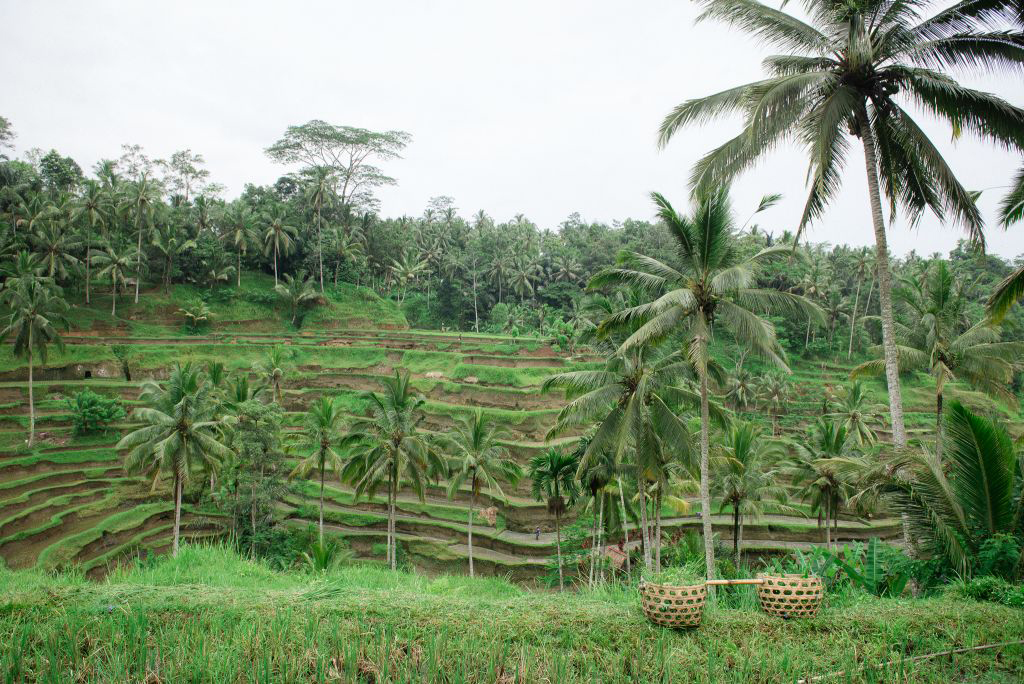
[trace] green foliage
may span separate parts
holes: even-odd
[[[1007,579],[1014,579],[1020,576],[1021,564],[1022,546],[1020,537],[1011,534],[999,533],[983,541],[980,546],[975,560],[974,567],[975,572],[980,575],[991,575]]]
[[[989,601],[1017,608],[1024,608],[1024,585],[1010,583],[1005,578],[989,575],[984,575],[972,579],[964,583],[959,590],[963,595],[978,601]]]
[[[87,388],[66,401],[69,410],[76,435],[83,435],[106,431],[107,426],[113,423],[124,419],[126,415],[125,411],[119,399],[104,397]]]
[[[308,570],[312,572],[325,572],[350,563],[355,555],[341,541],[329,539],[314,541],[310,546],[308,551],[302,553],[302,557]]]
[[[856,547],[845,554],[845,557],[835,556],[835,561],[850,578],[854,585],[876,596],[900,596],[910,579],[909,560],[898,550],[883,544],[876,538],[871,538],[863,551]]]

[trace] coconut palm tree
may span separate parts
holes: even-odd
[[[336,179],[334,170],[326,166],[317,166],[307,170],[306,175],[307,182],[304,192],[305,199],[313,209],[316,218],[317,234],[317,247],[320,291],[324,292],[323,261],[323,239],[322,216],[323,209],[332,200]]]
[[[383,393],[367,393],[372,416],[354,423],[351,433],[344,440],[342,446],[351,450],[351,456],[343,472],[343,479],[354,483],[356,499],[364,493],[372,497],[380,487],[386,488],[388,499],[388,562],[392,570],[397,569],[397,547],[395,537],[395,513],[398,493],[407,483],[423,501],[425,497],[425,487],[428,479],[443,476],[447,464],[417,428],[423,417],[421,409],[426,400],[421,395],[413,394],[409,373],[396,370],[394,377],[384,381]]]
[[[758,389],[759,398],[771,417],[773,436],[778,436],[780,432],[778,420],[779,415],[785,413],[790,393],[790,387],[788,379],[781,373],[776,372],[767,374],[763,377]]]
[[[504,501],[505,495],[500,485],[501,480],[514,485],[523,474],[518,464],[510,458],[508,449],[499,442],[509,435],[504,429],[491,424],[479,407],[472,415],[461,418],[454,432],[442,438],[441,443],[451,455],[449,469],[448,497],[453,498],[463,485],[468,483],[470,488],[470,503],[468,515],[468,552],[470,577],[474,576],[473,551],[473,529],[476,499],[484,488],[492,496]]]
[[[274,399],[279,405],[282,401],[282,383],[284,375],[285,357],[284,349],[281,345],[276,345],[268,351],[262,360],[254,364],[254,370],[265,378],[267,384],[273,388],[274,395]]]
[[[872,404],[869,399],[863,383],[859,380],[854,380],[851,385],[845,388],[837,401],[832,402],[832,411],[827,415],[843,424],[850,438],[859,446],[870,446],[876,442],[876,433],[872,426],[880,421],[884,407]]]
[[[929,13],[928,0],[905,0],[896,4],[873,0],[806,0],[808,22],[754,0],[702,0],[702,19],[718,19],[749,33],[785,52],[763,60],[768,78],[678,105],[662,122],[660,140],[663,146],[683,127],[739,112],[745,117],[744,131],[699,160],[691,177],[699,191],[717,187],[750,167],[780,143],[792,140],[803,144],[810,159],[810,190],[799,229],[820,217],[842,186],[843,169],[853,136],[863,147],[875,241],[884,352],[894,443],[900,449],[906,444],[882,194],[892,207],[902,209],[913,219],[926,209],[965,226],[974,239],[982,241],[982,218],[971,194],[961,184],[936,147],[902,105],[909,101],[950,124],[957,135],[966,130],[1014,150],[1024,150],[1024,111],[997,97],[960,85],[946,71],[982,72],[1019,69],[1024,59],[1019,33],[992,30],[985,25],[987,12],[971,1]]]
[[[532,494],[537,501],[546,501],[548,513],[555,515],[556,535],[556,549],[560,591],[564,589],[564,578],[561,548],[561,517],[575,502],[577,495],[576,478],[579,462],[575,456],[552,447],[545,452],[534,456],[529,462],[528,473],[532,483]]]
[[[255,245],[257,238],[255,228],[255,219],[250,209],[238,201],[228,207],[222,218],[221,238],[233,247],[236,253],[236,285],[240,288],[241,262],[242,255],[247,253]]]
[[[185,319],[191,331],[195,332],[201,325],[210,321],[214,315],[212,311],[205,302],[198,302],[194,304],[178,310],[177,313]]]
[[[781,512],[794,512],[787,504],[788,498],[786,487],[779,483],[777,471],[771,466],[786,453],[777,442],[763,438],[759,427],[748,421],[736,421],[724,432],[723,440],[719,445],[716,461],[716,476],[713,482],[712,494],[721,500],[719,513],[731,510],[733,515],[733,534],[734,552],[738,566],[741,552],[743,526],[746,517],[756,520],[763,513],[765,502],[772,501]]]
[[[845,427],[825,418],[819,418],[804,440],[794,445],[793,455],[781,466],[780,472],[791,478],[792,483],[804,499],[810,501],[812,508],[819,515],[819,526],[824,516],[826,546],[831,548],[833,527],[838,527],[838,508],[852,494],[852,488],[837,460],[851,455],[853,446]]]
[[[124,197],[124,208],[133,215],[133,219],[137,232],[137,245],[135,254],[136,264],[135,303],[139,303],[139,293],[143,269],[143,236],[152,226],[156,206],[160,204],[160,192],[154,181],[144,173],[138,180],[127,187]]]
[[[168,221],[156,224],[152,232],[152,239],[151,243],[163,257],[164,263],[162,280],[165,292],[169,292],[174,266],[175,258],[188,250],[196,247],[196,241],[187,238],[183,229]]]
[[[503,285],[508,279],[512,267],[510,259],[504,255],[498,255],[491,260],[486,272],[487,277],[497,283],[498,287],[498,302],[501,303],[503,298]]]
[[[75,268],[80,260],[73,254],[81,249],[84,244],[80,237],[54,220],[42,222],[29,237],[30,241],[41,258],[43,268],[49,278],[57,280],[65,280],[69,275],[69,269]]]
[[[740,345],[781,369],[788,371],[773,325],[759,315],[771,311],[821,319],[821,311],[802,296],[775,290],[757,288],[755,280],[758,270],[773,258],[794,253],[790,246],[767,247],[744,261],[736,251],[731,210],[726,190],[718,190],[697,198],[692,217],[680,216],[666,199],[656,192],[652,196],[662,222],[670,232],[678,252],[678,262],[672,266],[642,254],[625,252],[619,255],[618,266],[601,272],[591,280],[590,288],[628,284],[654,297],[650,302],[615,313],[602,323],[600,329],[607,330],[643,321],[619,347],[620,354],[640,344],[653,342],[678,334],[687,358],[700,384],[700,462],[702,511],[710,511],[709,434],[710,430],[709,389],[711,359],[709,349],[713,325],[729,330]],[[704,515],[702,520],[708,578],[714,578],[714,555],[710,515]]]
[[[996,287],[987,304],[988,314],[994,323],[1000,323],[1014,303],[1024,297],[1024,264],[1010,274]],[[1013,180],[1010,191],[1002,203],[999,210],[999,222],[1005,228],[1024,219],[1024,166],[1022,166]]]
[[[117,294],[119,286],[127,285],[128,274],[133,262],[138,262],[134,248],[116,250],[113,246],[108,246],[102,250],[93,250],[89,260],[98,268],[96,276],[99,280],[108,280],[111,284],[112,303],[111,316],[116,317]]]
[[[91,264],[90,253],[92,249],[92,236],[99,226],[101,231],[113,209],[109,193],[96,180],[88,179],[84,185],[84,190],[76,208],[76,218],[84,218],[84,243],[86,275],[85,286],[85,303],[90,304]]]
[[[398,303],[401,304],[407,292],[408,287],[421,275],[427,270],[427,262],[416,257],[410,249],[402,252],[399,259],[392,259],[390,269],[393,277],[401,288]]]
[[[291,319],[293,326],[298,326],[298,314],[302,307],[317,300],[319,296],[311,279],[307,278],[304,271],[300,271],[295,278],[290,274],[284,274],[283,281],[275,285],[275,291],[280,298],[289,304],[291,311]]]
[[[297,228],[290,224],[287,209],[284,204],[277,204],[268,212],[264,213],[261,218],[265,224],[263,236],[264,255],[273,254],[273,263],[275,288],[278,283],[278,263],[279,257],[286,256],[292,251],[297,234]]]
[[[862,248],[856,252],[853,258],[852,267],[857,285],[850,321],[851,327],[848,351],[848,361],[852,356],[854,334],[856,327],[857,316],[860,299],[861,286],[865,275],[871,267],[871,258],[870,251],[866,248]]]
[[[337,474],[341,473],[344,466],[339,447],[343,439],[344,420],[343,414],[332,398],[322,397],[315,400],[303,418],[303,430],[299,433],[298,448],[307,455],[298,462],[290,477],[308,477],[309,473],[315,469],[319,476],[319,542],[323,544],[324,524],[324,490],[325,472],[329,470]]]
[[[936,414],[936,455],[941,461],[943,449],[942,441],[944,388],[947,381],[962,380],[982,391],[1010,402],[1016,401],[1011,386],[1013,375],[1024,355],[1024,342],[1001,342],[999,330],[986,319],[968,328],[966,309],[967,299],[945,261],[939,260],[929,270],[923,281],[907,280],[894,294],[908,308],[914,324],[910,326],[896,325],[897,349],[901,370],[919,369],[926,370],[935,378]],[[853,377],[881,373],[883,361],[877,359],[860,365],[851,372]]]
[[[63,344],[58,331],[62,328],[66,330],[69,326],[64,313],[69,309],[59,289],[42,279],[23,276],[13,287],[5,287],[2,296],[3,303],[10,311],[5,326],[0,333],[0,342],[12,339],[14,356],[26,358],[28,369],[29,408],[30,410],[28,447],[33,446],[35,437],[34,429],[35,423],[33,370],[36,358],[45,363],[50,346],[55,345],[62,350]]]
[[[141,472],[152,476],[154,489],[162,475],[169,473],[173,476],[174,503],[174,518],[172,555],[177,556],[179,546],[183,483],[192,469],[215,467],[216,462],[232,457],[232,450],[223,443],[221,427],[223,419],[216,416],[218,403],[214,398],[211,385],[198,368],[188,363],[176,366],[165,387],[151,381],[144,385],[140,397],[149,406],[135,409],[132,416],[144,425],[125,435],[115,447],[119,450],[126,450],[125,467],[128,472]]]
[[[338,284],[339,273],[343,264],[349,261],[358,263],[359,258],[363,256],[364,252],[362,240],[362,236],[358,228],[354,228],[352,231],[347,233],[340,228],[335,230],[333,246],[334,254],[336,258],[336,263],[334,277],[334,282],[335,288]]]

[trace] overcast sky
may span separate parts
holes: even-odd
[[[733,30],[709,22],[694,26],[696,6],[686,1],[546,1],[198,2],[32,2],[0,0],[0,113],[13,121],[18,154],[32,147],[55,148],[89,170],[98,158],[119,156],[121,143],[137,143],[158,158],[187,147],[205,156],[211,175],[234,196],[246,182],[270,184],[286,170],[271,163],[262,152],[291,125],[318,118],[337,124],[408,131],[414,138],[403,159],[385,165],[400,185],[380,192],[383,215],[420,214],[430,196],[450,194],[465,217],[482,208],[499,221],[521,211],[541,226],[554,228],[572,212],[600,221],[651,216],[650,190],[662,191],[678,205],[686,203],[688,170],[699,156],[738,131],[738,120],[683,132],[662,152],[655,147],[656,132],[663,117],[676,103],[759,78],[764,49]],[[806,164],[797,148],[777,153],[738,181],[734,194],[738,214],[745,215],[763,193],[783,192],[785,201],[758,219],[762,226],[777,233],[794,226],[802,209]],[[920,120],[969,189],[984,189],[980,207],[989,218],[1020,159],[973,139],[951,143],[948,129],[922,115]],[[862,158],[855,147],[842,197],[811,232],[811,240],[864,245],[872,241]],[[961,234],[928,216],[914,231],[897,221],[890,232],[895,253],[948,251]],[[1024,253],[1024,228],[989,231],[990,251],[1009,257]],[[1024,80],[1007,78],[969,81],[1024,106]]]

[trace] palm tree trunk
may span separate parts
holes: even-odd
[[[477,292],[477,278],[475,270],[473,276],[473,292],[474,314],[474,331],[479,334],[479,319],[478,315]]]
[[[864,315],[869,315],[872,294],[875,285],[876,279],[873,275],[869,284],[869,290],[866,299],[866,303],[864,309],[863,308]]]
[[[174,517],[173,534],[172,557],[178,556],[180,536],[180,526],[182,495],[182,479],[176,471],[174,478]]]
[[[320,469],[320,481],[319,504],[319,541],[321,548],[323,545],[324,527],[324,481],[325,469],[323,460],[321,458]]]
[[[734,555],[738,561],[739,551],[739,511],[738,506],[734,505],[733,535],[734,547]]]
[[[859,303],[859,297],[861,286],[861,280],[858,280],[853,311],[851,315],[851,326],[848,351],[848,361],[852,356],[852,350],[856,321],[857,311]]]
[[[138,233],[137,256],[137,266],[136,279],[135,296],[134,301],[137,305],[139,301],[139,294],[141,279],[142,257],[142,227],[140,222]]]
[[[561,546],[560,521],[560,512],[556,512],[556,549],[560,590],[564,592],[564,582],[562,561]]]
[[[319,277],[320,288],[322,294],[324,291],[323,265],[322,250],[322,229],[321,210],[318,206],[317,213],[318,243],[318,255]]]
[[[940,383],[936,392],[936,457],[939,463],[941,463],[943,454],[943,391]]]
[[[278,268],[277,264],[278,258],[278,245],[275,239],[274,246],[274,256],[273,263],[275,283],[275,288],[278,284]]]
[[[396,486],[396,478],[393,472],[392,479],[392,486],[391,499],[389,507],[389,529],[391,549],[391,568],[393,571],[397,570],[397,543],[395,537],[395,512],[397,495]]]
[[[811,328],[811,321],[808,316],[805,338],[805,351],[809,345]]]
[[[595,557],[596,551],[597,523],[597,515],[594,515],[592,522],[591,539],[590,554],[589,552],[590,559],[588,575],[588,587],[593,588],[595,573],[595,567],[596,561]],[[597,505],[597,500],[594,496],[594,509]]]
[[[237,251],[237,255],[236,279],[236,286],[240,289],[240,284],[241,264],[240,266],[241,248]]]
[[[595,577],[596,582],[603,581],[603,562],[604,558],[603,553],[603,539],[604,537],[603,520],[604,496],[602,492],[599,506],[598,519],[598,534],[597,541],[598,551],[597,555],[598,569],[596,572],[600,572],[600,577]]]
[[[825,533],[826,549],[832,549],[831,540],[831,517],[830,519],[831,511],[831,497],[830,495],[826,497],[825,508]]]
[[[28,444],[30,448],[34,445],[34,427],[35,423],[34,400],[33,365],[32,349],[33,337],[31,327],[29,325],[29,343],[27,355],[28,367],[28,383],[29,397],[30,419],[30,426]]]
[[[117,289],[116,280],[112,286],[112,317],[116,317],[116,307]]]
[[[875,144],[865,111],[858,113],[859,131],[864,150],[872,217],[876,244],[877,274],[879,282],[879,293],[882,327],[884,356],[892,425],[892,438],[895,448],[900,449],[906,446],[906,439],[899,374],[898,354],[896,346],[891,288],[891,279],[886,232],[880,194]]]
[[[736,561],[737,567],[740,567],[741,563],[743,528],[744,523],[742,514],[739,517],[738,536],[739,540],[737,544],[737,556]]]
[[[473,546],[473,530],[476,483],[476,478],[474,475],[471,485],[471,496],[468,519],[468,547],[469,569],[470,577],[474,577]]]
[[[640,497],[640,505],[641,525],[640,536],[643,553],[644,562],[646,570],[651,570],[651,557],[649,541],[646,495],[643,485],[638,479],[638,486]]]
[[[659,491],[654,501],[655,509],[654,513],[655,519],[655,537],[654,541],[655,555],[655,564],[656,572],[660,573],[662,568],[661,561],[661,549],[662,545],[661,540],[661,491],[659,487]]]
[[[213,471],[211,465],[210,480],[210,492],[212,498],[215,492],[215,475]]]
[[[624,538],[624,547],[626,555],[625,564],[626,562],[627,575],[631,575],[631,564],[629,546],[627,511],[626,508],[624,495],[621,478],[619,480],[618,485],[620,497],[620,502],[622,509],[622,526]]]
[[[85,246],[85,262],[86,268],[85,291],[85,302],[88,306],[90,302],[90,273],[91,275],[90,263],[91,259],[89,253],[90,239],[91,235],[88,230],[86,233]]]
[[[706,560],[707,579],[715,579],[715,564],[712,532],[710,486],[709,459],[709,413],[708,382],[706,368],[701,372],[700,385],[701,420],[700,443],[700,490],[702,514],[702,527]]]

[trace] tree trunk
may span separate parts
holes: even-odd
[[[137,265],[136,282],[134,303],[138,304],[139,300],[139,294],[141,279],[142,255],[142,227],[140,222],[138,233],[137,258]]]
[[[625,564],[626,562],[627,575],[631,575],[631,563],[629,545],[627,512],[621,478],[619,480],[618,485],[622,510],[622,526],[624,538],[624,547],[626,554]]]
[[[941,464],[943,455],[943,389],[942,391],[941,381],[937,388],[936,397],[936,459]]]
[[[598,551],[597,555],[598,567],[596,573],[600,572],[600,577],[595,577],[595,581],[599,582],[603,581],[603,559],[604,561],[603,552],[603,519],[604,497],[603,492],[599,503],[598,522],[598,532],[597,543]]]
[[[660,573],[662,568],[661,561],[661,497],[661,490],[659,486],[658,494],[654,500],[655,509],[654,513],[655,521],[655,537],[654,541],[655,557],[655,564],[656,572]]]
[[[323,461],[321,459],[320,468],[320,481],[319,504],[319,541],[321,548],[323,545],[324,529],[324,491],[325,469]]]
[[[564,582],[562,561],[561,546],[560,521],[560,512],[556,512],[556,549],[559,579],[559,583],[560,591],[564,591]]]
[[[322,226],[321,211],[318,207],[317,214],[318,240],[318,256],[319,278],[321,293],[325,292],[324,291],[323,265],[322,250]]]
[[[741,564],[742,545],[744,523],[742,514],[739,517],[739,524],[738,529],[739,541],[737,545],[737,555],[736,562],[738,568]]]
[[[241,248],[237,252],[237,259],[236,278],[237,278],[236,282],[236,286],[240,289],[240,281],[241,267],[240,263],[241,253]]]
[[[210,491],[211,497],[215,494],[215,475],[211,465],[210,480]]]
[[[174,478],[174,513],[173,536],[172,557],[178,556],[180,536],[180,524],[182,496],[182,481],[180,475],[176,472]]]
[[[32,350],[33,338],[30,326],[29,339],[29,343],[27,355],[28,367],[28,383],[29,397],[30,419],[30,426],[28,444],[30,448],[34,445],[35,438],[34,433],[35,420],[34,401],[33,363]]]
[[[701,373],[700,384],[700,400],[701,420],[700,443],[700,490],[702,514],[702,527],[706,560],[706,571],[708,580],[715,578],[715,566],[711,511],[709,460],[709,407],[707,374],[706,369]]]
[[[882,210],[875,145],[873,135],[866,117],[866,112],[862,111],[858,116],[859,131],[864,150],[871,209],[876,245],[877,270],[882,327],[885,368],[889,397],[893,444],[898,450],[906,447],[906,439],[899,374],[898,352],[896,346],[891,288],[891,279],[886,232]]]
[[[811,328],[811,321],[808,316],[805,338],[805,351],[809,345]]]
[[[733,524],[734,555],[738,562],[739,550],[739,510],[738,505],[734,505]]]
[[[640,495],[640,503],[641,525],[640,536],[645,567],[646,570],[652,570],[649,540],[646,495],[645,489],[642,482],[638,480],[638,487]]]
[[[85,262],[86,268],[85,291],[85,302],[88,306],[90,302],[90,293],[91,261],[89,252],[91,232],[86,232],[85,249]]]
[[[474,331],[479,334],[478,302],[477,304],[477,278],[475,270],[473,276],[473,292],[474,314]]]
[[[473,546],[473,530],[476,484],[476,476],[474,475],[471,484],[471,496],[468,520],[468,547],[469,569],[470,577],[474,577]]]
[[[877,279],[873,276],[869,284],[869,290],[866,299],[866,303],[864,309],[863,308],[864,315],[870,315],[870,309],[871,299],[876,280]]]
[[[827,549],[831,550],[832,546],[831,541],[831,495],[826,497],[825,506],[825,540]]]
[[[393,471],[392,478],[392,490],[391,499],[389,507],[389,530],[391,549],[391,567],[392,571],[397,570],[397,542],[395,536],[395,513],[397,494],[396,488],[397,484],[395,475]]]
[[[275,288],[278,284],[278,269],[277,265],[278,257],[278,245],[275,239],[274,246],[274,256],[273,263],[275,283]]]
[[[859,297],[861,286],[861,281],[859,278],[858,280],[853,311],[851,315],[851,327],[848,351],[848,361],[852,356],[852,351],[856,319],[859,302]]]
[[[597,501],[596,495],[593,500],[595,510],[593,515],[591,535],[590,560],[588,576],[588,587],[593,588],[595,572],[596,557],[595,559],[596,549],[597,530],[598,516],[596,515]]]

